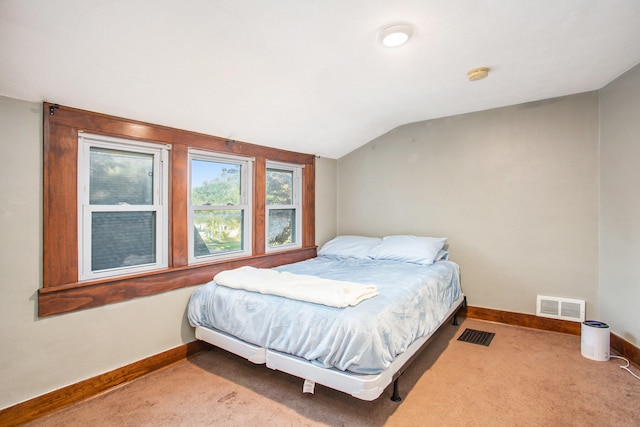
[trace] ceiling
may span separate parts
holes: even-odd
[[[0,0],[0,95],[31,101],[44,101],[278,148],[338,158],[402,124],[599,89],[640,62],[640,0],[365,0],[110,0]],[[380,29],[396,23],[410,23],[415,29],[410,42],[398,48],[384,48],[376,38]],[[468,82],[467,70],[483,66],[491,68],[488,79]]]

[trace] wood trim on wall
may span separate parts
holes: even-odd
[[[461,315],[471,318],[518,326],[576,335],[581,335],[581,323],[577,322],[556,319],[546,318],[529,314],[517,313],[478,307],[468,306],[460,311]],[[610,348],[636,365],[640,367],[640,349],[617,335],[611,332],[610,337]]]
[[[44,144],[43,197],[43,286],[38,293],[38,316],[43,317],[135,298],[208,282],[221,270],[248,265],[259,267],[271,267],[298,261],[316,256],[315,231],[315,155],[299,153],[121,118],[67,107],[44,103],[43,126]],[[77,188],[79,131],[102,135],[171,145],[169,171],[169,224],[168,267],[157,271],[99,280],[80,281],[78,275],[78,203]],[[188,152],[193,148],[254,159],[253,218],[251,226],[253,233],[252,255],[246,257],[189,265],[188,230]],[[267,160],[304,165],[302,212],[302,248],[266,253],[265,201],[266,177],[265,169]]]
[[[466,312],[466,317],[524,327],[571,334],[576,335],[580,335],[581,329],[581,323],[569,321],[541,317],[529,314],[517,313],[478,307],[467,306],[466,310],[461,311],[462,316]]]
[[[254,202],[253,209],[254,220],[253,235],[253,250],[255,255],[261,255],[266,253],[266,248],[267,244],[265,231],[266,225],[266,158],[257,158],[254,163],[254,191],[253,198]]]
[[[247,265],[259,268],[268,268],[316,257],[316,247],[279,252],[272,254],[238,259],[212,264],[206,264],[170,269],[138,276],[92,282],[91,284],[81,283],[52,287],[41,288],[38,293],[38,316],[42,317],[124,301],[136,297],[146,296],[181,288],[205,283],[211,281],[218,272]]]
[[[171,198],[172,202],[170,205],[170,247],[173,249],[169,251],[170,265],[177,266],[184,265],[188,265],[189,258],[188,243],[188,211],[186,198]],[[188,194],[188,172],[187,168],[188,160],[188,147],[181,145],[174,145],[170,153],[170,162],[173,166],[173,173],[170,173],[170,178],[169,185],[171,194]]]
[[[114,370],[62,388],[53,391],[5,409],[0,410],[0,425],[6,426],[23,424],[62,409],[70,405],[95,396],[110,389],[170,365],[181,361],[209,347],[206,343],[199,341],[194,341]]]
[[[302,194],[303,198],[302,202],[303,206],[303,216],[302,220],[303,224],[302,233],[302,246],[305,247],[315,245],[315,172],[315,156],[311,163],[307,164],[303,171],[303,189]]]
[[[640,349],[617,335],[613,333],[611,333],[610,345],[612,350],[629,360],[637,366],[640,366]]]

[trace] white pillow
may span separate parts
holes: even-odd
[[[449,259],[449,252],[443,249],[440,249],[434,260],[434,262],[438,261],[447,260]]]
[[[321,249],[318,251],[318,255],[339,256],[344,257],[359,258],[363,259],[368,258],[371,251],[374,247],[381,243],[382,239],[375,237],[356,236],[348,235],[341,236],[338,236],[323,245]]]
[[[370,257],[374,259],[391,260],[428,265],[432,264],[445,243],[446,238],[423,237],[408,235],[394,235],[384,237],[381,244],[377,245],[370,253]]]

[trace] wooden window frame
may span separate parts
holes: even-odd
[[[316,257],[315,232],[315,155],[298,153],[111,116],[43,102],[43,230],[43,286],[38,293],[38,316],[42,317],[89,308],[209,282],[220,271],[247,265],[266,268]],[[143,141],[171,144],[169,170],[169,266],[165,269],[128,276],[87,281],[78,281],[78,245],[77,174],[78,131],[108,136]],[[254,158],[253,173],[252,256],[189,265],[188,248],[188,148],[201,149],[234,155]],[[266,197],[266,161],[272,161],[304,165],[302,181],[302,248],[266,253],[265,209]]]

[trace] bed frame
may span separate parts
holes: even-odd
[[[232,336],[211,328],[200,326],[195,327],[195,334],[196,338],[240,356],[256,364],[264,364],[269,368],[287,373],[304,379],[303,392],[312,393],[316,383],[344,392],[362,400],[371,401],[379,397],[392,381],[394,386],[391,400],[396,401],[401,400],[398,390],[398,379],[407,368],[428,344],[430,340],[443,325],[453,320],[453,325],[457,325],[457,313],[466,303],[466,297],[462,294],[454,303],[439,326],[428,334],[419,338],[410,345],[405,352],[399,355],[386,370],[378,374],[357,374],[334,369],[330,369],[317,366],[305,359],[288,354],[253,345]]]

